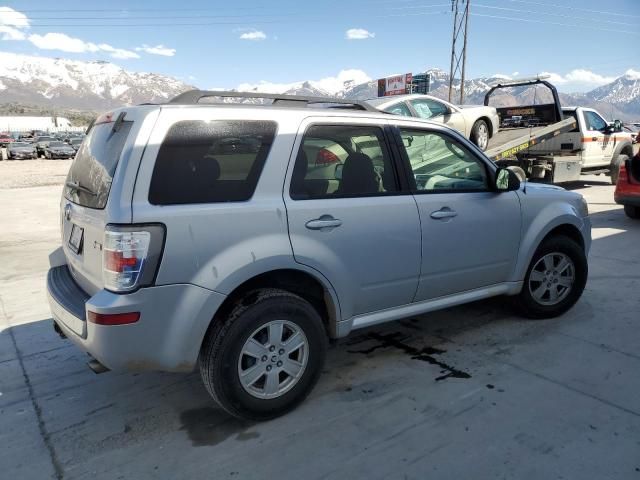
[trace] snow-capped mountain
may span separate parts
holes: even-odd
[[[163,101],[193,87],[171,77],[150,73],[130,72],[112,63],[101,61],[87,62],[45,57],[22,55],[4,52],[0,52],[0,102],[5,103],[13,102],[72,108],[98,110],[111,108],[125,104]]]
[[[152,73],[130,72],[112,63],[100,61],[88,62],[23,55],[0,52],[0,104],[11,103],[90,110],[103,110],[118,106],[150,102],[161,102],[193,87],[175,78]],[[360,70],[342,70],[336,77],[280,84],[265,82],[241,84],[234,90],[314,96],[329,96],[352,99],[367,99],[377,96],[377,83]],[[640,73],[630,70],[625,74],[608,84],[582,94],[560,94],[563,105],[578,105],[595,107],[611,119],[640,120]],[[491,104],[497,106],[538,103],[551,101],[550,93],[545,88],[517,87],[496,92]],[[486,92],[496,83],[505,77],[493,76],[465,80],[465,104],[482,104]],[[431,79],[431,94],[445,100],[448,96],[449,74],[439,69],[430,69]]]

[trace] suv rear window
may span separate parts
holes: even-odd
[[[69,171],[64,191],[65,198],[73,202],[90,208],[103,209],[107,201],[113,177],[125,143],[134,122],[124,121],[117,130],[113,131],[113,123],[104,123],[93,126],[78,151]],[[77,187],[69,186],[73,184]]]
[[[154,168],[149,191],[149,203],[159,205],[245,201],[253,195],[259,177],[275,136],[277,126],[275,122],[265,121],[180,121],[171,127],[160,147]]]

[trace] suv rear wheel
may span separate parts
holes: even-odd
[[[518,299],[518,306],[525,316],[538,319],[556,317],[565,312],[575,304],[580,297],[585,287],[587,278],[588,268],[585,252],[576,242],[565,236],[555,236],[544,240],[535,253],[527,271],[523,287]]]
[[[322,321],[318,313],[310,303],[298,296],[286,291],[274,289],[264,289],[247,293],[226,319],[215,324],[207,335],[200,354],[200,372],[205,385],[212,397],[231,415],[248,420],[265,420],[279,416],[295,408],[310,392],[318,379],[324,362],[327,339]]]

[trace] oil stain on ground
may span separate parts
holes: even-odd
[[[444,350],[427,346],[420,349],[411,346],[403,342],[404,338],[400,332],[386,334],[370,333],[365,336],[366,339],[372,339],[378,341],[379,343],[369,348],[361,350],[347,350],[351,353],[369,354],[379,349],[386,348],[396,348],[411,356],[412,359],[426,362],[432,365],[440,367],[442,375],[439,376],[434,380],[439,381],[449,378],[471,378],[471,375],[465,372],[434,358],[434,355],[439,355],[447,352]],[[360,343],[361,340],[356,343]]]
[[[253,426],[253,423],[240,420],[230,416],[221,410],[211,407],[203,407],[184,411],[180,415],[180,420],[182,425],[180,429],[186,431],[193,446],[212,446],[220,443],[233,435],[237,435],[235,440],[244,441],[259,437],[259,432],[247,432],[247,430]]]

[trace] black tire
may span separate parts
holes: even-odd
[[[537,319],[553,318],[563,314],[575,304],[583,293],[586,284],[588,273],[587,259],[584,250],[574,240],[562,235],[557,235],[544,240],[536,251],[527,270],[522,290],[517,299],[517,306],[522,314],[528,318]],[[566,255],[573,262],[574,270],[574,281],[567,295],[558,303],[551,305],[546,305],[537,301],[531,293],[530,280],[534,266],[546,255],[552,253],[558,253]]]
[[[640,219],[640,207],[631,205],[624,205],[624,211],[627,216],[632,219]]]
[[[470,139],[475,145],[479,148],[484,151],[487,149],[490,135],[488,126],[485,121],[480,119],[475,122],[472,128]]]
[[[619,176],[620,165],[624,164],[629,158],[629,156],[625,154],[619,154],[616,158],[612,160],[610,168],[610,177],[612,185],[616,185],[618,180]]]
[[[236,417],[252,421],[262,421],[277,417],[291,411],[304,400],[316,384],[322,369],[326,355],[327,337],[321,317],[313,306],[301,297],[283,290],[273,289],[261,289],[246,294],[225,319],[215,319],[204,341],[199,358],[200,373],[206,388],[215,401],[230,414]],[[303,331],[308,343],[308,354],[306,367],[296,383],[288,391],[273,399],[257,398],[246,391],[241,382],[238,370],[238,364],[244,344],[254,331],[274,320],[285,320],[291,322]]]

